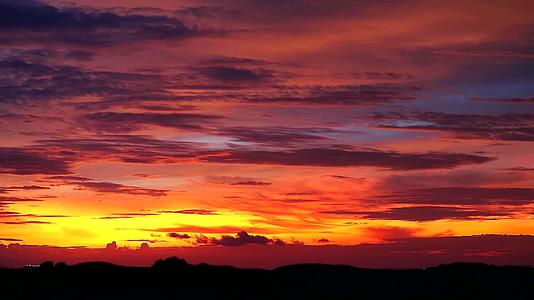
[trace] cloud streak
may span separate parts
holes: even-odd
[[[383,196],[383,198],[393,202],[411,204],[431,204],[454,205],[525,205],[533,203],[534,199],[534,189],[528,188],[494,188],[472,187],[444,187],[442,188],[433,188],[413,190],[405,192],[400,192],[390,195]]]
[[[394,220],[400,220],[420,222],[448,219],[459,220],[477,220],[488,218],[495,218],[508,216],[507,212],[494,212],[478,209],[473,209],[445,206],[418,206],[414,207],[404,207],[392,208],[384,211],[370,212],[363,213],[361,217],[365,219]]]
[[[70,173],[68,163],[64,161],[38,153],[21,149],[2,147],[0,150],[0,173],[5,174],[27,175],[44,174],[66,174]]]
[[[214,33],[185,25],[182,21],[176,18],[163,15],[121,14],[108,10],[77,7],[58,8],[41,2],[27,2],[1,1],[0,6],[0,29],[4,34],[0,42],[6,44],[41,42],[86,46],[107,46],[146,40],[178,40]]]
[[[142,129],[142,125],[153,125],[172,128],[189,130],[194,129],[200,130],[205,125],[217,120],[222,118],[218,116],[211,115],[188,113],[172,113],[168,114],[162,113],[129,113],[107,112],[99,112],[83,116],[81,119],[87,122],[87,127],[94,130],[102,132],[129,132]]]
[[[440,168],[452,168],[463,165],[480,164],[494,160],[491,157],[467,154],[435,152],[425,153],[404,153],[392,151],[383,151],[371,149],[360,150],[352,149],[312,148],[308,149],[300,149],[289,151],[254,151],[236,150],[227,152],[225,155],[204,157],[202,160],[208,162],[238,164],[256,164],[277,165],[300,166],[345,167],[376,167],[397,170],[410,170]]]
[[[534,114],[522,113],[511,113],[500,115],[462,114],[454,114],[435,112],[416,112],[411,114],[396,113],[388,114],[376,114],[374,117],[379,120],[386,120],[386,122],[381,124],[381,128],[393,129],[431,131],[435,131],[447,133],[456,138],[465,139],[478,139],[493,140],[516,141],[534,141]]]

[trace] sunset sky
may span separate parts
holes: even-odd
[[[389,247],[395,243],[430,242],[416,249],[422,253],[433,253],[437,264],[447,245],[475,259],[494,256],[508,263],[526,263],[513,260],[534,232],[534,1],[514,1],[222,0],[174,1],[152,0],[80,0],[76,1],[0,0],[0,244],[0,265],[16,259],[27,264],[34,248],[55,252],[77,249],[81,252],[108,246],[109,251],[162,248],[167,251],[209,252],[225,263],[234,263],[226,257],[240,253],[288,253],[297,248],[316,252],[313,261],[330,262],[328,255],[353,257],[347,247],[362,244]],[[477,252],[461,243],[448,243],[456,238],[475,239],[491,234],[491,239]],[[293,262],[289,253],[283,263]],[[502,248],[507,242],[516,248]]]

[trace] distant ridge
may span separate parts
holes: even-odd
[[[69,265],[62,263],[45,262],[40,265],[18,269],[0,268],[0,280],[4,299],[515,299],[534,299],[534,267],[499,266],[471,263],[456,263],[421,269],[365,269],[345,265],[305,264],[283,266],[273,270],[257,269],[241,269],[229,266],[215,266],[204,264],[192,265],[176,256],[157,261],[150,267],[130,267],[101,262],[91,262]]]

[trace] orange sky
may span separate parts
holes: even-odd
[[[534,58],[532,1],[396,1],[392,4],[370,1],[204,1],[83,1],[0,1],[0,141],[0,242],[7,244],[102,247],[113,241],[133,249],[146,242],[152,247],[299,244],[307,245],[381,243],[404,238],[427,238],[489,234],[510,235],[534,235],[534,103],[533,92]]]

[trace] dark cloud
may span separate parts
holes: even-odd
[[[0,210],[0,218],[17,218],[17,221],[21,219],[18,218],[60,218],[71,217],[67,215],[58,215],[56,214],[52,215],[36,214],[26,213],[22,213],[11,211]]]
[[[195,27],[186,26],[181,20],[174,17],[162,15],[120,14],[115,11],[91,8],[73,7],[58,8],[41,2],[28,3],[24,2],[0,1],[0,30],[3,34],[0,43],[8,44],[38,42],[43,42],[89,46],[105,46],[147,40],[179,40],[196,36],[216,33],[212,31],[203,31]]]
[[[366,178],[357,178],[341,175],[326,175],[324,176],[330,177],[336,179],[342,180],[346,180],[362,182],[366,181]]]
[[[124,219],[130,219],[135,217],[129,216],[105,216],[103,217],[98,217],[93,219],[103,220],[107,220]]]
[[[182,234],[178,233],[173,232],[169,233],[168,232],[167,236],[170,237],[178,239],[189,239],[192,237],[188,234]]]
[[[158,197],[167,195],[168,190],[147,188],[132,186],[109,182],[100,181],[96,181],[92,179],[79,176],[61,175],[59,176],[55,176],[47,177],[47,180],[52,180],[56,184],[75,185],[77,190],[90,190],[99,193],[114,193],[121,194],[142,195]],[[112,218],[117,218],[116,216]]]
[[[360,213],[361,218],[366,219],[393,220],[400,220],[420,222],[447,219],[472,220],[491,218],[508,216],[507,212],[499,211],[494,211],[471,209],[446,206],[418,206],[416,207],[404,207],[392,208],[382,211]]]
[[[240,231],[234,236],[227,235],[223,235],[220,239],[213,238],[210,240],[212,244],[224,246],[240,246],[249,244],[268,245],[272,240],[264,236],[260,235],[251,235],[244,231]]]
[[[118,161],[130,163],[168,163],[179,162],[192,159],[197,151],[195,143],[179,142],[158,140],[148,136],[134,135],[101,135],[97,137],[93,137],[73,139],[59,139],[39,140],[35,147],[39,149],[49,149],[48,152],[67,160],[81,161],[86,160],[100,160],[103,158],[113,161]]]
[[[256,0],[249,1],[236,0],[226,2],[229,6],[244,12],[239,15],[239,19],[247,20],[247,24],[252,24],[257,23],[263,28],[267,25],[278,32],[283,32],[289,30],[293,32],[300,29],[305,30],[302,24],[308,24],[316,22],[321,23],[321,21],[342,18],[352,18],[365,17],[367,11],[373,9],[382,11],[392,9],[401,9],[402,5],[406,1],[398,1],[384,5],[380,2],[364,0],[356,1],[337,0],[329,1],[328,5],[323,5],[318,2],[313,2],[302,0],[272,1]]]
[[[267,186],[272,184],[258,179],[243,177],[225,176],[208,176],[205,180],[209,183],[218,184],[222,184],[238,186]]]
[[[373,105],[389,103],[397,101],[407,101],[417,99],[412,95],[421,89],[419,87],[410,85],[355,85],[333,86],[322,86],[302,87],[298,88],[292,87],[286,87],[280,91],[280,95],[273,97],[249,97],[246,101],[257,103],[289,103],[313,105]]]
[[[196,235],[195,238],[194,244],[197,245],[207,245],[211,243],[211,239],[208,237],[202,234],[198,235]]]
[[[7,128],[7,126],[12,126],[18,123],[21,124],[27,124],[39,121],[43,121],[48,123],[51,122],[62,122],[63,120],[58,117],[48,116],[20,113],[13,113],[7,112],[5,113],[0,113],[0,125]],[[31,136],[32,132],[29,132],[27,134]],[[2,102],[1,98],[0,102]],[[25,132],[20,132],[23,133]]]
[[[200,129],[208,123],[221,118],[221,117],[213,115],[196,114],[190,113],[130,113],[108,112],[100,112],[89,114],[82,117],[81,120],[86,123],[87,127],[93,130],[108,132],[128,132],[142,129],[142,125],[153,125],[181,129]]]
[[[111,219],[128,219],[138,217],[150,216],[159,215],[155,213],[141,213],[133,212],[131,213],[114,213],[107,216],[100,217],[94,218],[97,219],[104,219],[102,220]]]
[[[0,187],[0,193],[5,193],[13,191],[22,190],[44,190],[51,189],[48,187],[33,185],[25,185],[23,186],[14,186]]]
[[[473,98],[470,100],[477,101],[486,102],[507,103],[528,104],[534,104],[534,97],[525,97],[523,98],[513,97],[511,98]]]
[[[75,184],[79,190],[91,190],[100,193],[114,193],[123,194],[142,195],[158,197],[167,195],[168,190],[144,188],[133,186],[124,185],[110,182],[84,181],[80,182],[72,182],[68,184]]]
[[[56,184],[75,185],[77,190],[89,190],[94,191],[100,193],[116,193],[121,194],[144,195],[157,197],[167,195],[168,190],[145,188],[134,186],[125,185],[116,183],[99,181],[94,180],[89,178],[77,176],[62,175],[60,176],[53,176],[46,178],[49,180],[53,180],[55,185]]]
[[[115,107],[143,109],[149,111],[181,111],[193,109],[191,105],[180,106],[175,103],[186,101],[220,101],[243,102],[268,105],[276,103],[315,105],[377,105],[399,101],[413,100],[420,87],[409,85],[390,85],[386,84],[364,85],[320,85],[304,86],[274,85],[290,75],[280,72],[259,68],[251,69],[223,66],[196,67],[188,69],[182,74],[172,74],[161,71],[141,70],[129,72],[122,72],[84,67],[80,64],[65,64],[64,59],[47,60],[40,57],[34,60],[30,54],[0,57],[0,79],[2,86],[0,93],[0,102],[22,104],[39,104],[45,101],[60,100],[68,100],[70,105],[81,111],[99,111],[84,117],[85,121],[104,122],[108,121],[121,130],[129,130],[128,126],[120,126],[121,122],[134,119],[141,124],[150,124],[169,127],[188,128],[219,117],[214,116],[189,113],[177,114],[133,113],[102,112]],[[74,101],[70,98],[90,96],[96,98],[84,102]],[[246,85],[247,89],[242,89],[242,85]],[[169,106],[169,101],[175,104]],[[182,93],[169,90],[182,91]]]
[[[22,239],[10,238],[0,238],[0,241],[9,242],[19,242],[23,241]]]
[[[156,174],[152,174],[138,173],[139,174],[134,174],[133,176],[141,178],[157,178],[161,176],[161,175]]]
[[[166,94],[161,88],[166,82],[162,77],[156,74],[113,72],[109,71],[85,69],[77,66],[7,58],[0,61],[0,82],[2,82],[2,89],[0,89],[0,102],[15,103],[35,103],[39,101],[52,100],[80,96],[92,96],[123,97],[127,95],[129,99],[141,97],[148,94]]]
[[[24,202],[35,202],[44,201],[39,199],[25,198],[9,196],[0,196],[0,205],[1,207],[2,203],[7,203]]]
[[[161,210],[157,212],[161,213],[165,213],[182,214],[201,215],[215,215],[219,214],[217,212],[213,210],[203,209],[186,209],[182,210]]]
[[[51,214],[47,215],[41,214],[24,214],[20,216],[28,217],[45,218],[63,218],[72,217],[69,215]]]
[[[186,17],[191,16],[197,19],[202,19],[225,18],[237,18],[242,14],[236,10],[228,10],[221,7],[199,6],[194,7],[184,7],[180,9],[174,11],[174,13],[180,16]]]
[[[30,221],[10,221],[0,222],[0,224],[9,225],[23,225],[40,224],[53,224],[52,222],[42,221],[32,220],[28,220]]]
[[[55,175],[57,176],[53,176],[47,177],[47,179],[51,180],[70,181],[68,182],[75,181],[91,181],[92,179],[86,177],[71,175]]]
[[[50,60],[57,61],[67,61],[69,60],[82,62],[83,61],[90,61],[94,58],[95,54],[92,52],[81,50],[57,50],[41,48],[31,49],[5,48],[0,50],[0,58],[3,60],[14,60],[36,62],[42,62]]]
[[[514,168],[509,168],[501,169],[501,170],[513,172],[534,172],[534,168],[520,167],[512,167]]]
[[[406,74],[394,72],[375,72],[367,71],[369,72],[357,73],[353,74],[354,77],[359,79],[374,80],[396,80],[413,79],[413,76]]]
[[[248,164],[284,165],[293,166],[372,167],[385,168],[395,170],[406,170],[452,168],[463,165],[480,164],[494,160],[494,158],[479,155],[459,153],[431,152],[421,153],[405,153],[394,151],[385,151],[374,149],[354,149],[349,146],[338,145],[327,148],[314,148],[273,151],[251,150],[244,148],[236,148],[212,150],[207,150],[200,144],[195,143],[157,140],[146,136],[130,135],[102,135],[93,138],[38,140],[33,147],[26,147],[24,151],[33,151],[48,149],[46,153],[59,159],[50,160],[50,164],[54,163],[68,165],[64,162],[91,160],[101,160],[104,156],[107,160],[131,163],[174,163],[186,161],[193,161],[211,163]],[[45,174],[66,173],[47,169]],[[15,151],[23,151],[16,148],[10,148],[4,152]],[[22,172],[20,168],[13,167],[12,172]],[[39,172],[27,169],[26,173],[34,174]],[[33,164],[27,168],[36,168]],[[12,165],[12,160],[5,163]]]
[[[448,84],[470,84],[491,85],[516,83],[520,82],[527,85],[534,79],[534,63],[532,59],[528,60],[521,60],[509,55],[507,63],[497,63],[490,57],[488,57],[484,60],[474,60],[471,58],[466,58],[463,64],[457,67],[457,70],[451,74],[450,78],[448,78]],[[530,50],[530,54],[534,49]],[[529,39],[531,37],[524,37]]]
[[[327,128],[299,128],[277,127],[230,127],[218,129],[215,133],[219,135],[228,136],[237,141],[241,142],[254,143],[267,146],[288,146],[297,144],[301,145],[304,143],[318,142],[330,140],[323,134],[335,133],[335,131]]]
[[[531,21],[530,23],[500,25],[500,29],[489,33],[484,41],[450,43],[446,44],[442,43],[420,47],[397,49],[395,52],[415,66],[425,67],[429,65],[436,65],[447,66],[448,72],[439,78],[435,83],[442,86],[444,84],[466,87],[474,85],[484,86],[505,84],[506,85],[511,83],[528,85],[533,78],[534,65],[532,61],[534,49],[531,42],[533,33]],[[463,12],[472,16],[477,14]],[[467,24],[462,30],[471,26]]]
[[[153,112],[154,111],[158,111],[162,112],[164,111],[168,112],[173,111],[186,111],[195,109],[198,107],[191,105],[174,105],[172,106],[160,104],[138,104],[133,107]]]
[[[114,241],[112,242],[107,244],[105,248],[105,250],[112,251],[114,251],[118,249],[117,243]]]
[[[9,211],[0,210],[0,218],[7,218],[18,217],[22,215],[22,214],[17,212]]]
[[[226,155],[210,156],[203,157],[202,160],[207,162],[222,163],[255,164],[285,165],[302,166],[361,167],[368,166],[385,168],[399,170],[408,170],[442,168],[452,168],[463,165],[479,164],[494,160],[493,158],[482,156],[468,154],[436,152],[420,153],[404,153],[392,151],[384,151],[371,149],[361,150],[326,148],[312,148],[308,149],[301,149],[286,151],[256,151],[236,150],[228,151]]]
[[[377,189],[384,191],[399,191],[411,189],[417,189],[441,187],[464,186],[504,185],[516,183],[526,179],[525,174],[516,173],[503,176],[502,172],[494,172],[487,170],[453,170],[446,172],[436,173],[431,171],[425,172],[419,172],[416,174],[392,174],[380,180]]]
[[[215,66],[211,67],[207,67],[198,69],[199,72],[206,77],[211,80],[226,82],[260,83],[268,81],[274,78],[273,71],[264,69],[258,69],[256,70],[240,68],[225,66]]]
[[[286,193],[283,195],[290,196],[304,196],[315,195],[318,193],[311,191],[307,191],[305,192],[292,192]]]
[[[494,204],[509,205],[525,205],[534,203],[534,189],[530,188],[494,188],[472,187],[441,187],[439,188],[418,189],[404,192],[398,192],[382,196],[382,199],[398,203],[415,204],[430,204],[453,205],[490,205]]]
[[[272,63],[262,60],[261,60],[245,57],[218,56],[201,61],[200,63],[204,65],[267,65]]]
[[[375,114],[374,118],[380,120],[388,120],[380,125],[383,128],[387,128],[411,130],[418,130],[439,131],[449,133],[457,138],[466,139],[481,139],[496,140],[519,141],[534,141],[534,114],[511,113],[499,115],[465,114],[454,114],[435,112],[414,112],[409,114],[397,113],[381,113]]]
[[[69,164],[65,161],[44,155],[43,154],[17,148],[0,148],[0,174],[32,175],[41,174],[66,174],[70,173],[69,168]]]
[[[178,89],[184,85],[183,80],[172,76],[149,70],[130,72],[116,72],[101,68],[97,69],[84,67],[80,64],[65,64],[64,59],[47,60],[39,56],[38,60],[27,54],[21,55],[2,56],[0,52],[0,81],[2,85],[0,92],[0,103],[30,104],[35,105],[47,101],[63,99],[71,100],[70,104],[83,111],[104,110],[114,106],[125,107],[144,108],[150,110],[154,107],[153,103],[145,105],[144,101],[158,101],[167,100],[172,101],[215,99],[221,98],[215,93],[188,95],[178,95],[169,91],[170,88]],[[72,101],[72,97],[86,97],[91,96],[98,98],[87,102]],[[175,106],[173,110],[183,110],[187,108]],[[213,89],[212,82],[204,82]],[[193,81],[198,82],[199,78],[194,77]]]
[[[244,231],[239,231],[235,236],[227,235],[222,235],[220,238],[210,237],[201,234],[195,236],[195,245],[207,245],[228,246],[233,247],[233,246],[256,245],[266,245],[283,246],[287,244],[282,240],[277,238],[271,239],[265,236],[261,235],[252,235]]]
[[[9,187],[9,189],[22,190],[36,190],[51,189],[48,187],[46,187],[34,185],[26,185],[22,186],[13,186]]]

